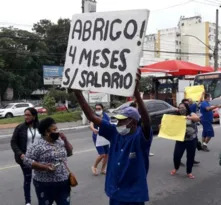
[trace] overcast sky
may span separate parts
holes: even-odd
[[[190,1],[186,0],[97,0],[97,12],[102,11],[127,10],[134,9],[148,9],[151,11],[149,20],[148,24],[147,33],[155,33],[157,29],[161,29],[171,27],[175,27],[177,24],[180,16],[191,17],[189,16],[200,15],[203,17],[203,21],[208,21],[215,22],[215,11],[219,6],[221,4],[221,0],[194,0]],[[12,25],[20,28],[30,30],[33,24],[41,19],[49,19],[55,22],[60,18],[71,18],[72,15],[76,13],[81,13],[81,0],[40,0],[36,1],[30,0],[0,0],[0,26],[8,26]],[[221,24],[221,12],[220,14],[220,26]]]

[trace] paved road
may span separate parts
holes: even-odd
[[[150,170],[148,178],[151,200],[150,205],[214,205],[220,205],[221,198],[220,191],[221,183],[220,176],[221,168],[218,164],[218,158],[221,147],[221,128],[217,125],[215,129],[217,137],[211,142],[211,152],[207,153],[201,152],[197,152],[197,160],[201,161],[200,166],[194,168],[195,180],[190,180],[185,177],[185,169],[181,167],[180,174],[172,178],[169,173],[173,166],[172,161],[172,155],[174,146],[174,142],[156,138],[153,143],[152,150],[155,154],[155,156],[150,158]],[[108,204],[108,200],[104,192],[104,176],[100,176],[96,177],[92,176],[90,168],[96,155],[90,136],[92,134],[87,130],[79,130],[77,131],[66,131],[67,135],[74,147],[75,152],[74,156],[69,159],[70,166],[75,173],[79,181],[79,186],[72,190],[72,204],[81,205],[103,205]],[[2,138],[0,142],[0,193],[1,205],[20,205],[24,204],[22,185],[22,175],[20,170],[14,163],[13,156],[8,143],[10,138]],[[37,205],[34,189],[33,192],[33,205]]]

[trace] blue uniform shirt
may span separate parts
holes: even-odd
[[[104,111],[103,114],[102,120],[110,121],[110,118]],[[96,143],[96,140],[97,136],[93,131],[92,136],[92,137],[95,143]],[[94,128],[96,129],[100,128],[96,125],[94,125]]]
[[[191,113],[196,113],[197,111],[197,104],[195,103],[191,104],[189,106]]]
[[[130,135],[125,136],[119,135],[116,129],[116,126],[111,124],[107,121],[103,120],[99,130],[99,134],[105,138],[110,141],[110,149],[107,170],[105,186],[105,191],[108,196],[112,199],[122,202],[144,202],[149,200],[148,188],[146,179],[149,167],[149,153],[152,140],[152,131],[151,131],[149,140],[146,140],[143,132],[141,126],[138,126],[136,132]]]
[[[207,112],[206,107],[210,107],[210,105],[208,101],[203,101],[201,104],[200,109],[201,117],[201,121],[205,121],[212,122],[213,120],[213,113],[212,111],[208,111]]]

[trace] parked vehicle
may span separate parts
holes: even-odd
[[[161,100],[144,100],[144,103],[146,108],[149,112],[151,118],[152,126],[153,131],[155,132],[159,131],[159,125],[161,124],[161,120],[164,114],[173,114],[177,113],[177,108],[176,108],[172,106],[166,102]],[[132,101],[131,101],[123,104],[119,107],[113,110],[110,110],[112,116],[118,113],[123,107],[128,106],[129,106]]]
[[[215,123],[220,121],[219,116],[218,110],[220,109],[214,109],[213,112],[213,122]],[[221,105],[221,98],[215,98],[217,99],[213,99],[210,103],[210,105]]]
[[[39,114],[42,114],[47,113],[47,109],[43,107],[39,106],[35,107]],[[65,105],[60,105],[56,106],[56,111],[58,112],[63,111],[67,111],[67,109]]]
[[[23,116],[24,114],[25,109],[29,108],[30,107],[34,107],[33,104],[29,103],[11,103],[6,106],[0,109],[0,118],[11,118],[17,116]]]

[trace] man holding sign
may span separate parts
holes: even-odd
[[[110,148],[106,179],[105,188],[106,193],[110,199],[110,205],[144,205],[145,201],[149,201],[147,181],[146,179],[149,167],[149,153],[152,140],[152,134],[149,115],[141,98],[138,90],[138,86],[137,84],[134,94],[136,98],[139,110],[130,106],[123,108],[120,114],[116,115],[115,117],[118,121],[117,126],[96,116],[82,95],[81,91],[75,90],[75,92],[78,102],[88,119],[96,125],[100,127],[99,134],[110,141]],[[141,118],[141,125],[138,125]]]

